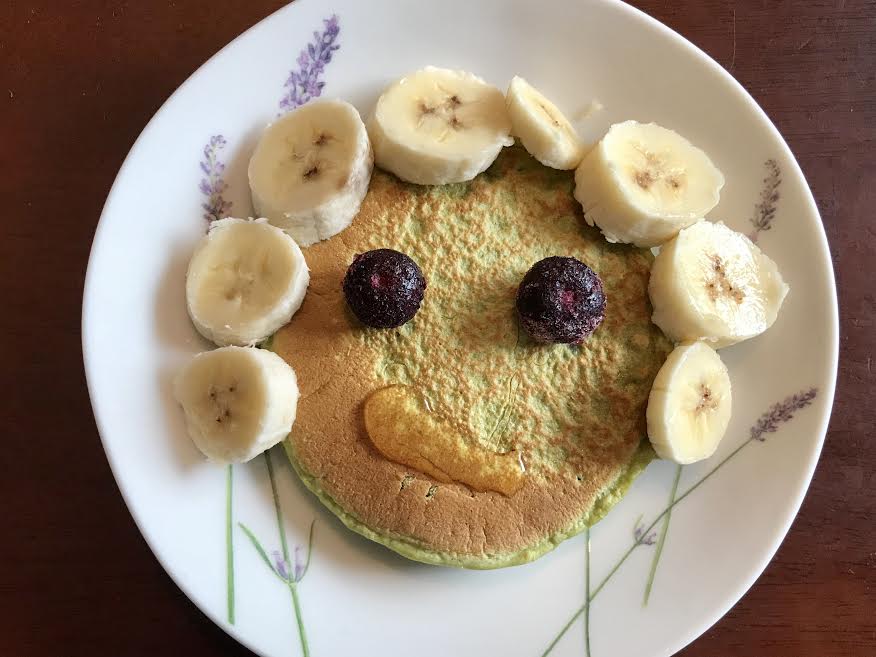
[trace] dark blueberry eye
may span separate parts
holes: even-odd
[[[518,289],[516,304],[522,327],[536,340],[542,342],[565,343],[580,343],[595,330],[603,320],[606,302],[601,280],[593,270],[575,258],[552,256],[537,262],[525,275]]]
[[[347,271],[343,283],[345,298],[351,310],[362,323],[375,328],[392,328],[400,326],[411,320],[417,312],[423,299],[426,286],[426,281],[419,267],[409,256],[391,249],[377,249],[356,256]]]

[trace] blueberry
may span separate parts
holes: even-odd
[[[537,262],[525,275],[518,289],[516,304],[521,324],[530,336],[541,342],[566,343],[580,343],[595,330],[603,320],[606,302],[602,282],[594,271],[576,258],[553,256]]]
[[[392,328],[400,326],[411,320],[417,312],[423,299],[426,283],[420,268],[409,256],[391,249],[379,249],[356,255],[344,278],[343,289],[347,303],[352,311],[362,323],[374,328]]]

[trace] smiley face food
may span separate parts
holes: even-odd
[[[531,561],[603,517],[655,455],[686,465],[713,455],[728,426],[732,405],[731,375],[715,349],[757,336],[774,322],[788,290],[775,264],[744,236],[703,216],[717,205],[725,178],[706,154],[675,132],[654,124],[616,123],[588,153],[558,107],[520,77],[514,78],[504,100],[501,91],[469,73],[427,67],[394,82],[381,95],[365,127],[355,108],[341,101],[316,101],[280,119],[265,131],[249,166],[253,206],[268,217],[248,222],[230,218],[216,223],[205,240],[221,257],[220,275],[197,251],[187,277],[189,311],[199,331],[218,344],[249,344],[196,356],[176,386],[193,440],[208,457],[221,462],[248,460],[283,438],[290,461],[306,486],[351,529],[416,561],[469,568],[497,568]],[[259,234],[262,240],[213,245],[222,225]],[[289,320],[271,339],[272,370],[254,345]],[[278,403],[264,404],[263,379]],[[219,289],[198,305],[201,288]],[[304,257],[292,237],[308,248]]]
[[[300,388],[297,420],[284,446],[301,479],[348,527],[412,559],[430,563],[476,568],[502,567],[531,561],[598,520],[610,509],[653,456],[645,434],[645,409],[651,384],[672,346],[652,321],[646,286],[653,258],[647,250],[606,242],[597,229],[587,226],[572,195],[573,174],[545,168],[517,147],[506,149],[486,172],[468,183],[420,188],[377,170],[356,221],[342,233],[305,250],[311,278],[308,296],[292,321],[275,335],[272,348],[296,369]],[[605,319],[579,344],[549,344],[535,341],[520,324],[516,303],[518,289],[533,264],[558,253],[586,264],[601,282]],[[358,253],[390,248],[411,257],[429,285],[417,315],[397,329],[365,327],[349,309],[342,284]]]

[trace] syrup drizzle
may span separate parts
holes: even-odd
[[[410,386],[394,385],[376,390],[365,402],[364,411],[365,424],[371,442],[388,459],[418,470],[443,483],[460,483],[478,491],[494,491],[511,496],[522,487],[526,477],[521,453],[515,451],[499,454],[469,443],[435,417],[420,396]]]

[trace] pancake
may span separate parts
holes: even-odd
[[[518,147],[506,148],[492,167],[469,183],[432,187],[414,186],[376,169],[358,217],[345,232],[304,250],[312,277],[305,301],[293,320],[275,335],[271,347],[296,369],[300,390],[297,419],[284,447],[301,480],[347,527],[412,559],[426,563],[471,568],[495,568],[530,562],[602,518],[654,456],[645,436],[645,409],[651,384],[672,345],[651,322],[647,286],[652,257],[649,251],[606,242],[597,229],[588,227],[572,195],[573,173],[547,169]],[[534,262],[551,255],[574,256],[596,270],[603,282],[607,303],[604,323],[580,346],[535,344],[519,327],[515,307],[516,288]],[[440,450],[498,458],[513,455],[521,465],[520,483],[511,488],[471,485],[476,480],[432,467],[418,468],[391,460],[375,447],[365,428],[364,407],[371,394],[400,385],[421,417],[413,417],[422,442],[440,436]],[[422,308],[412,321],[394,331],[364,328],[348,310],[340,285],[355,254],[377,248],[392,248],[408,254],[420,265],[428,284]]]

